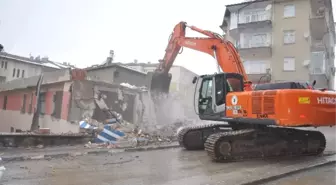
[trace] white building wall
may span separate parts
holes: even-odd
[[[41,74],[42,70],[43,72],[42,66],[35,65],[27,63],[19,62],[11,60],[3,59],[1,59],[0,66],[0,76],[4,76],[6,77],[6,81],[10,81],[19,78],[25,78]],[[24,73],[24,76],[22,76],[22,73]],[[14,71],[15,68],[15,73]]]

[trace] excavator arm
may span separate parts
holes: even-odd
[[[181,22],[176,25],[173,32],[170,37],[168,45],[165,51],[164,59],[160,60],[160,64],[152,76],[150,88],[152,92],[163,92],[167,93],[169,88],[171,76],[168,75],[170,69],[174,62],[182,47],[186,47],[194,50],[209,54],[217,60],[218,64],[223,72],[228,73],[237,73],[242,75],[245,82],[245,90],[252,90],[252,83],[249,81],[243,65],[239,55],[233,44],[231,42],[224,40],[222,36],[218,34],[213,32],[200,29],[194,26],[188,26],[186,22]],[[194,31],[195,31],[207,36],[206,38],[194,37],[186,37],[186,29],[187,27]],[[168,78],[170,80],[164,80]]]

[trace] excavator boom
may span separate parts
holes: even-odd
[[[237,73],[242,75],[245,83],[245,90],[252,90],[252,83],[248,79],[247,75],[244,69],[243,64],[238,53],[234,46],[231,42],[227,41],[220,35],[216,33],[209,31],[203,30],[194,26],[190,26],[185,22],[181,22],[175,26],[173,32],[170,37],[168,45],[165,51],[166,52],[163,59],[159,61],[160,63],[158,68],[154,72],[149,74],[150,87],[151,93],[168,93],[170,83],[171,79],[171,75],[168,74],[174,62],[182,47],[185,47],[208,54],[215,58],[219,66],[223,72],[232,73]],[[186,28],[190,28],[192,30],[200,33],[206,36],[206,38],[194,37],[186,37]]]

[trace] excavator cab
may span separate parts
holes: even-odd
[[[204,75],[200,77],[200,86],[198,94],[198,111],[200,119],[205,120],[213,120],[215,121],[226,116],[225,114],[226,100],[226,94],[233,92],[240,92],[244,91],[244,83],[243,76],[239,74],[235,73],[218,73],[220,74],[208,75]]]

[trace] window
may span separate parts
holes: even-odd
[[[25,93],[23,96],[23,101],[21,109],[21,113],[25,113],[26,109],[26,102],[27,96]]]
[[[24,78],[25,71],[23,69],[22,72],[22,78]]]
[[[267,34],[263,33],[265,34],[257,34],[253,35],[252,40],[251,47],[261,47],[266,45],[267,39]]]
[[[17,72],[17,78],[21,77],[20,76],[20,69],[18,69]]]
[[[215,78],[215,88],[216,100],[216,104],[217,106],[221,105],[225,102],[224,85],[225,81],[224,83],[224,75],[217,75]]]
[[[208,79],[210,80],[204,80],[202,85],[202,89],[201,94],[203,99],[204,98],[211,97],[212,95],[212,79]]]
[[[325,74],[326,72],[326,53],[324,51],[321,51],[317,52],[312,52],[311,55],[311,61],[309,67],[310,65],[310,73],[313,74]]]
[[[7,96],[4,96],[3,105],[3,110],[6,110],[7,104]]]
[[[6,60],[5,65],[5,69],[7,69],[7,65],[8,63]]]
[[[28,110],[28,113],[31,114],[33,109],[33,99],[35,95],[34,94],[33,92],[31,95],[30,102]]]
[[[114,78],[115,78],[119,77],[120,73],[119,75],[119,71],[115,71],[113,74]]]
[[[264,10],[260,9],[261,10],[253,10],[245,11],[243,15],[243,19],[240,19],[240,22],[243,23],[248,23],[252,22],[263,21],[268,19],[267,14],[268,13]]]
[[[295,15],[295,5],[285,5],[284,8],[284,17],[286,18],[290,17],[294,17]]]
[[[46,106],[45,108],[46,100],[46,93],[44,92],[42,93],[40,93],[39,97],[40,111],[40,115],[44,115],[45,114],[45,110]]]
[[[265,74],[267,71],[268,66],[268,62],[266,61],[246,61],[243,63],[247,74]]]
[[[55,117],[56,117],[56,105],[57,101],[60,97],[59,98],[59,93],[55,93],[54,95],[53,93],[52,109],[53,110],[51,115]]]
[[[288,57],[284,58],[284,63],[283,70],[286,71],[295,71],[295,58],[293,57]]]
[[[14,67],[13,72],[12,78],[13,77],[15,77],[15,73],[16,71]]]
[[[286,30],[288,31],[284,31],[284,44],[290,44],[295,43],[295,31],[293,30]]]
[[[242,42],[243,44],[243,48],[263,47],[264,47],[269,45],[268,38],[268,34],[266,33],[255,33],[253,34],[243,34],[243,38]]]
[[[210,108],[213,100],[208,98],[212,96],[212,78],[208,78],[210,79],[203,79],[203,81],[201,87],[201,92],[200,92],[198,105],[199,109],[198,109],[200,114],[203,114],[206,110]]]
[[[6,62],[2,61],[1,64],[1,68],[4,68],[4,63]]]
[[[229,87],[229,89],[226,89],[231,92],[233,92],[231,91],[238,92],[243,91],[243,88],[241,79],[240,79],[236,77],[227,77],[227,83]]]

